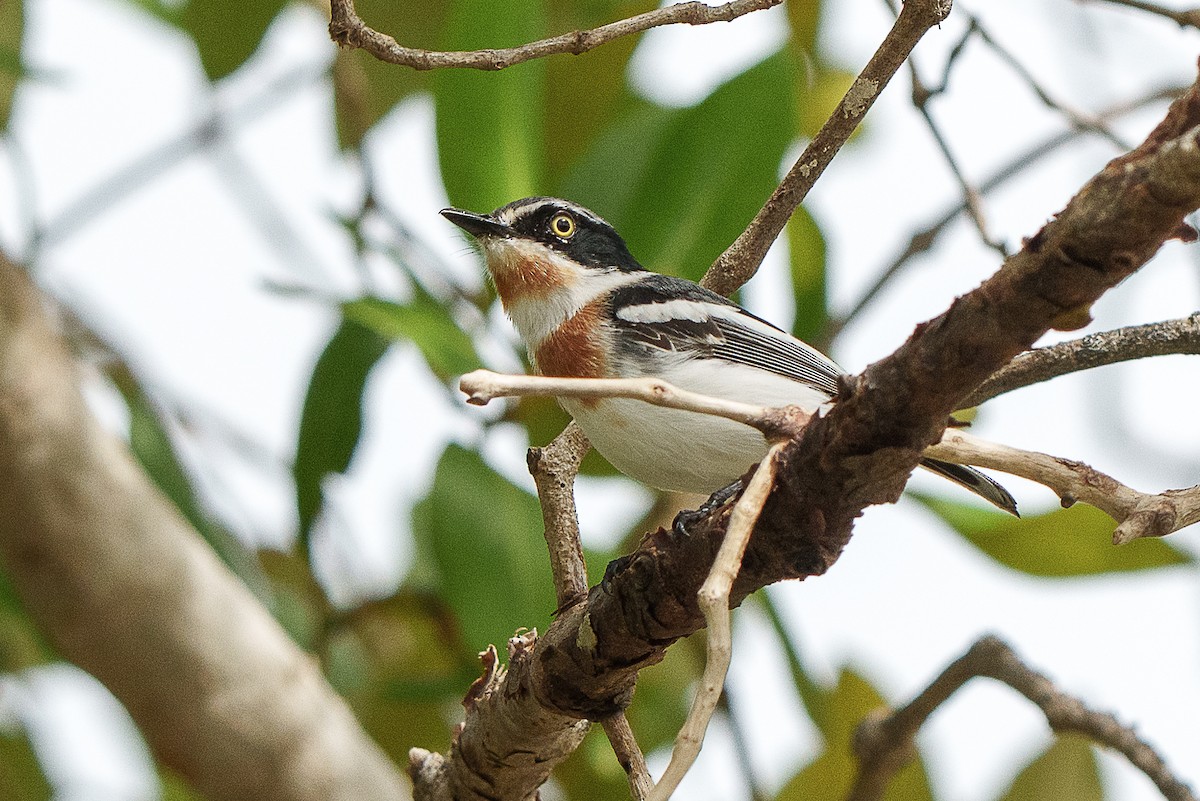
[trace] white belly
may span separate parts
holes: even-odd
[[[654,488],[708,494],[733,482],[766,455],[767,443],[757,430],[723,418],[660,407],[632,399],[608,399],[588,404],[576,399],[561,399],[562,406],[570,413],[598,451],[618,470]],[[813,412],[829,399],[826,395],[793,380],[758,369],[734,364],[685,362],[663,373],[662,378],[683,389],[732,400],[766,406],[798,405]]]

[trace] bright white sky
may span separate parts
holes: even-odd
[[[350,293],[357,287],[349,246],[326,212],[352,202],[357,179],[333,146],[328,88],[319,81],[281,99],[212,153],[189,158],[50,247],[41,260],[43,282],[126,350],[149,382],[203,420],[220,420],[258,445],[267,463],[248,460],[217,435],[181,431],[210,494],[242,535],[258,543],[285,543],[294,525],[288,466],[305,380],[334,320],[317,305],[265,291],[266,280]],[[813,672],[829,680],[848,661],[902,702],[985,631],[998,632],[1064,688],[1132,722],[1192,784],[1200,783],[1200,584],[1193,568],[1131,578],[1044,582],[996,568],[907,501],[868,513],[837,569],[819,579],[772,588]],[[287,12],[252,63],[212,94],[187,41],[112,0],[29,1],[28,61],[48,78],[19,97],[12,147],[0,161],[0,238],[19,254],[27,246],[28,186],[36,188],[32,212],[41,223],[54,219],[105,177],[195,124],[212,109],[239,110],[267,79],[325,65],[331,53],[322,18],[306,9]],[[1177,487],[1200,482],[1200,430],[1193,405],[1200,389],[1195,359],[1178,357],[1061,380],[989,403],[976,432],[1009,443],[1086,460],[1142,489]],[[477,440],[481,411],[448,405],[409,349],[395,348],[371,379],[366,439],[349,476],[337,483],[336,536],[322,547],[323,572],[343,600],[388,591],[407,566],[406,507],[421,496],[445,440]],[[876,105],[864,143],[840,155],[809,201],[830,240],[832,303],[846,310],[911,234],[955,197],[954,185],[908,102],[904,77]],[[1153,84],[1190,82],[1200,38],[1145,16],[1066,0],[1013,0],[969,6],[1056,96],[1093,111]],[[82,705],[112,704],[77,672],[55,668],[7,682],[16,692],[0,693],[0,716],[18,714],[32,729],[63,798],[144,799],[157,793],[134,768],[145,755],[112,731],[128,727],[109,712],[94,717]],[[922,734],[940,798],[985,801],[1049,740],[1042,719],[1011,692],[983,684],[969,686]],[[976,42],[954,74],[954,93],[934,110],[971,176],[980,176],[1063,123]],[[634,84],[656,99],[686,105],[781,42],[779,9],[731,24],[659,30],[647,36],[634,60]],[[837,360],[854,370],[896,348],[916,322],[934,315],[996,268],[996,258],[960,223],[935,258],[918,262],[836,345]],[[476,258],[435,211],[447,204],[437,176],[429,101],[406,102],[371,135],[370,147],[391,204],[466,283],[481,280]],[[773,790],[816,748],[762,620],[742,609],[731,681],[763,781]],[[1114,151],[1085,139],[1081,146],[987,201],[993,231],[1011,245],[1035,231]],[[1100,303],[1092,330],[1185,315],[1200,306],[1195,249],[1172,244],[1157,262]],[[642,513],[649,496],[622,480],[588,480],[579,499],[586,536],[604,539]],[[825,51],[850,68],[865,62],[888,21],[879,0],[843,0]],[[728,733],[718,728],[679,797],[734,799]],[[747,291],[750,305],[775,322],[787,323],[785,277],[777,254]],[[484,451],[507,474],[527,485],[523,438],[509,429],[491,437]],[[261,192],[279,209],[291,250],[265,240],[242,198]],[[1154,788],[1115,757],[1103,757],[1114,799],[1156,799]],[[928,80],[963,28],[952,20],[918,51]],[[1053,500],[1045,490],[1007,479],[1026,510],[1048,508]],[[1135,142],[1162,112],[1160,108],[1126,121],[1120,132]],[[98,411],[121,427],[111,396],[93,387]],[[1174,544],[1200,554],[1200,532],[1174,536]],[[94,728],[71,727],[83,717],[105,721]],[[120,754],[81,761],[105,747]],[[497,316],[495,336],[511,336]]]

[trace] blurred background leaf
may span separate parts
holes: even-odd
[[[399,68],[381,61],[359,49],[338,48],[333,73],[336,129],[339,144],[346,149],[359,148],[367,132],[404,99],[418,93],[429,91],[433,76],[428,72]],[[368,25],[379,31],[402,32],[405,46],[433,49],[443,37],[449,3],[411,3],[386,0],[356,0],[355,7],[357,13]]]
[[[452,205],[483,213],[516,199],[536,194],[544,179],[545,60],[535,60],[494,73],[471,70],[439,70],[432,78],[439,160],[445,189]],[[451,4],[442,47],[450,51],[518,45],[542,37],[546,31],[544,6],[542,0],[512,0],[499,14],[490,0],[456,0]]]
[[[1105,795],[1102,787],[1100,773],[1093,747],[1086,739],[1079,735],[1065,734],[1057,737],[1053,744],[1020,772],[1006,792],[997,801],[1060,801],[1065,798],[1074,801],[1104,801]]]
[[[968,542],[1002,565],[1030,575],[1055,578],[1139,571],[1194,563],[1193,558],[1173,548],[1164,539],[1141,539],[1119,548],[1112,545],[1113,520],[1100,510],[1082,503],[1067,509],[1057,509],[1044,514],[1017,518],[993,510],[910,492]]]
[[[328,474],[344,472],[348,467],[362,430],[362,408],[365,383],[371,369],[387,349],[388,342],[373,330],[347,316],[329,340],[314,367],[305,398],[298,434],[295,459],[293,465],[300,541],[307,552],[312,526],[323,504],[322,482]]]
[[[7,729],[0,725],[0,768],[0,797],[9,801],[47,801],[53,797],[53,793],[27,737],[21,729]]]
[[[794,112],[788,101],[795,78],[790,59],[781,51],[725,83],[695,107],[669,111],[643,103],[631,107],[618,127],[597,139],[597,144],[568,179],[562,192],[605,216],[625,238],[635,256],[650,269],[697,279],[746,225],[775,186],[783,153],[795,133]]]
[[[205,72],[210,81],[216,81],[234,72],[255,52],[268,27],[286,4],[283,0],[188,0],[179,18],[181,27],[194,41]]]
[[[24,27],[24,3],[16,0],[6,0],[0,3],[0,134],[7,132],[14,96],[24,72],[21,56]]]
[[[413,509],[413,529],[419,551],[424,558],[417,570],[423,569],[422,585],[434,586],[455,612],[465,649],[473,653],[493,643],[503,652],[504,644],[519,628],[535,628],[544,631],[556,606],[543,537],[543,521],[536,499],[491,469],[476,452],[451,444],[439,460],[431,492]]]
[[[795,775],[776,796],[777,801],[797,801],[814,798],[845,798],[857,773],[857,761],[852,744],[854,732],[861,721],[869,714],[887,706],[881,695],[865,678],[848,668],[843,668],[835,688],[829,693],[824,712],[812,717],[823,737],[825,746],[819,756]],[[922,760],[918,758],[909,763],[897,773],[881,797],[887,801],[932,801],[933,797]]]

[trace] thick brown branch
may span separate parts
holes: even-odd
[[[364,49],[379,60],[420,70],[440,68],[467,68],[483,70],[497,70],[535,59],[557,54],[581,54],[621,37],[642,32],[651,28],[671,24],[699,25],[731,20],[749,13],[777,5],[783,0],[733,0],[717,7],[700,2],[685,2],[668,6],[585,31],[576,31],[510,48],[451,52],[433,51],[402,46],[391,36],[371,29],[357,14],[352,0],[331,0],[330,38],[340,45]]]
[[[857,127],[878,96],[926,32],[944,20],[951,10],[951,0],[907,0],[892,29],[829,118],[743,233],[727,248],[710,268],[701,282],[706,287],[727,296],[747,281],[757,270],[771,245],[817,180]]]
[[[1132,360],[1156,356],[1182,354],[1200,355],[1200,311],[1185,318],[1123,328],[1089,335],[1078,339],[1028,351],[1017,356],[1011,363],[989,378],[964,401],[964,407],[976,406],[1002,394],[1071,373]]]
[[[364,733],[347,707],[323,679],[314,660],[301,651],[145,476],[125,447],[92,418],[82,397],[74,362],[50,326],[39,295],[23,272],[0,256],[0,562],[28,612],[61,653],[102,681],[124,703],[158,758],[182,774],[194,788],[210,799],[372,799],[394,801],[403,795],[403,782],[394,767]]]
[[[1122,724],[1110,714],[1090,709],[1081,701],[1057,688],[1048,678],[1027,666],[1007,644],[992,635],[981,639],[953,663],[910,703],[892,713],[870,717],[861,724],[855,738],[855,749],[860,759],[859,775],[847,801],[871,801],[882,797],[894,774],[910,761],[915,750],[914,738],[931,714],[973,677],[988,677],[1010,686],[1038,707],[1054,731],[1078,733],[1121,753],[1138,769],[1153,781],[1168,801],[1196,801],[1191,789],[1171,772],[1159,754],[1129,726]]]

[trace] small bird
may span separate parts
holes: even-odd
[[[647,271],[631,254],[621,236],[601,217],[577,204],[556,198],[533,197],[515,201],[486,215],[447,207],[440,214],[478,240],[502,305],[527,348],[534,368],[544,376],[599,378],[656,377],[684,389],[719,398],[766,406],[796,405],[813,414],[836,395],[841,368],[822,353],[725,298],[688,280]],[[765,456],[768,446],[760,431],[720,417],[654,406],[634,399],[558,399],[596,448],[618,470],[654,488],[708,494],[730,485]],[[967,488],[1003,510],[1016,514],[1015,500],[1001,485],[972,468],[923,458],[921,465]]]

